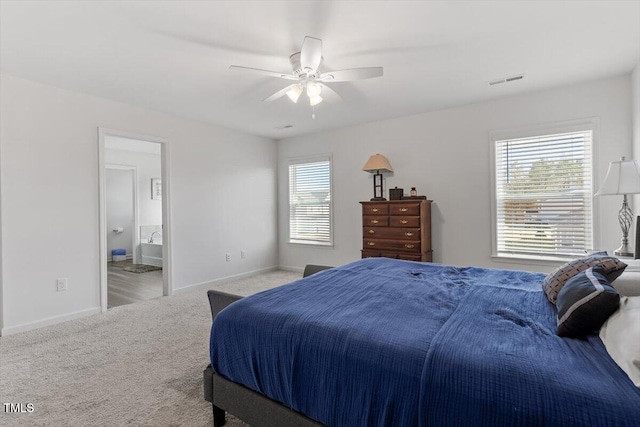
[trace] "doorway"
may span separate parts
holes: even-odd
[[[158,297],[171,295],[171,268],[169,198],[168,165],[166,141],[159,138],[100,128],[99,138],[100,264],[100,290],[102,311],[118,306]]]

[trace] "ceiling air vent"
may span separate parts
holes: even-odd
[[[293,127],[293,125],[285,125],[281,126],[278,126],[273,129],[279,130],[288,129]]]
[[[489,81],[489,85],[491,86],[508,82],[511,82],[523,79],[524,78],[524,74],[519,74],[521,75],[517,75],[503,78],[491,81]]]

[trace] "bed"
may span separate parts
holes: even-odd
[[[640,391],[610,357],[595,333],[582,340],[556,336],[556,308],[546,300],[540,286],[543,274],[471,267],[463,268],[380,258],[370,258],[318,273],[295,282],[236,301],[218,313],[212,327],[210,345],[212,368],[211,381],[215,426],[224,425],[224,409],[255,426],[341,426],[542,425],[637,426],[640,422]]]

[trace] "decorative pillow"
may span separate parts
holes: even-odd
[[[640,296],[634,297],[622,297],[620,303],[620,309],[609,318],[602,327],[600,331],[600,336],[609,354],[612,358],[629,377],[636,386],[640,388]]]
[[[586,270],[569,279],[559,293],[557,298],[558,314],[558,320],[557,335],[565,337],[583,337],[598,330],[603,324],[619,307],[620,296],[611,285],[605,274],[605,270],[600,265]]]
[[[621,274],[627,266],[617,258],[608,256],[606,252],[598,252],[585,257],[570,261],[560,267],[546,276],[542,285],[544,291],[548,299],[551,303],[556,304],[557,295],[568,280],[581,272],[586,270],[591,267],[600,266],[604,269],[604,273],[609,281],[612,282]]]

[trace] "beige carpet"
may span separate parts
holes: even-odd
[[[35,410],[31,413],[4,413],[4,406],[0,407],[0,426],[212,426],[211,406],[203,400],[202,372],[208,363],[209,332],[211,319],[209,306],[205,291],[191,291],[175,297],[166,297],[114,308],[105,313],[36,330],[0,338],[0,403],[32,403]],[[301,274],[277,271],[211,287],[228,292],[247,295],[299,279]],[[247,426],[229,415],[227,425],[231,427]]]

